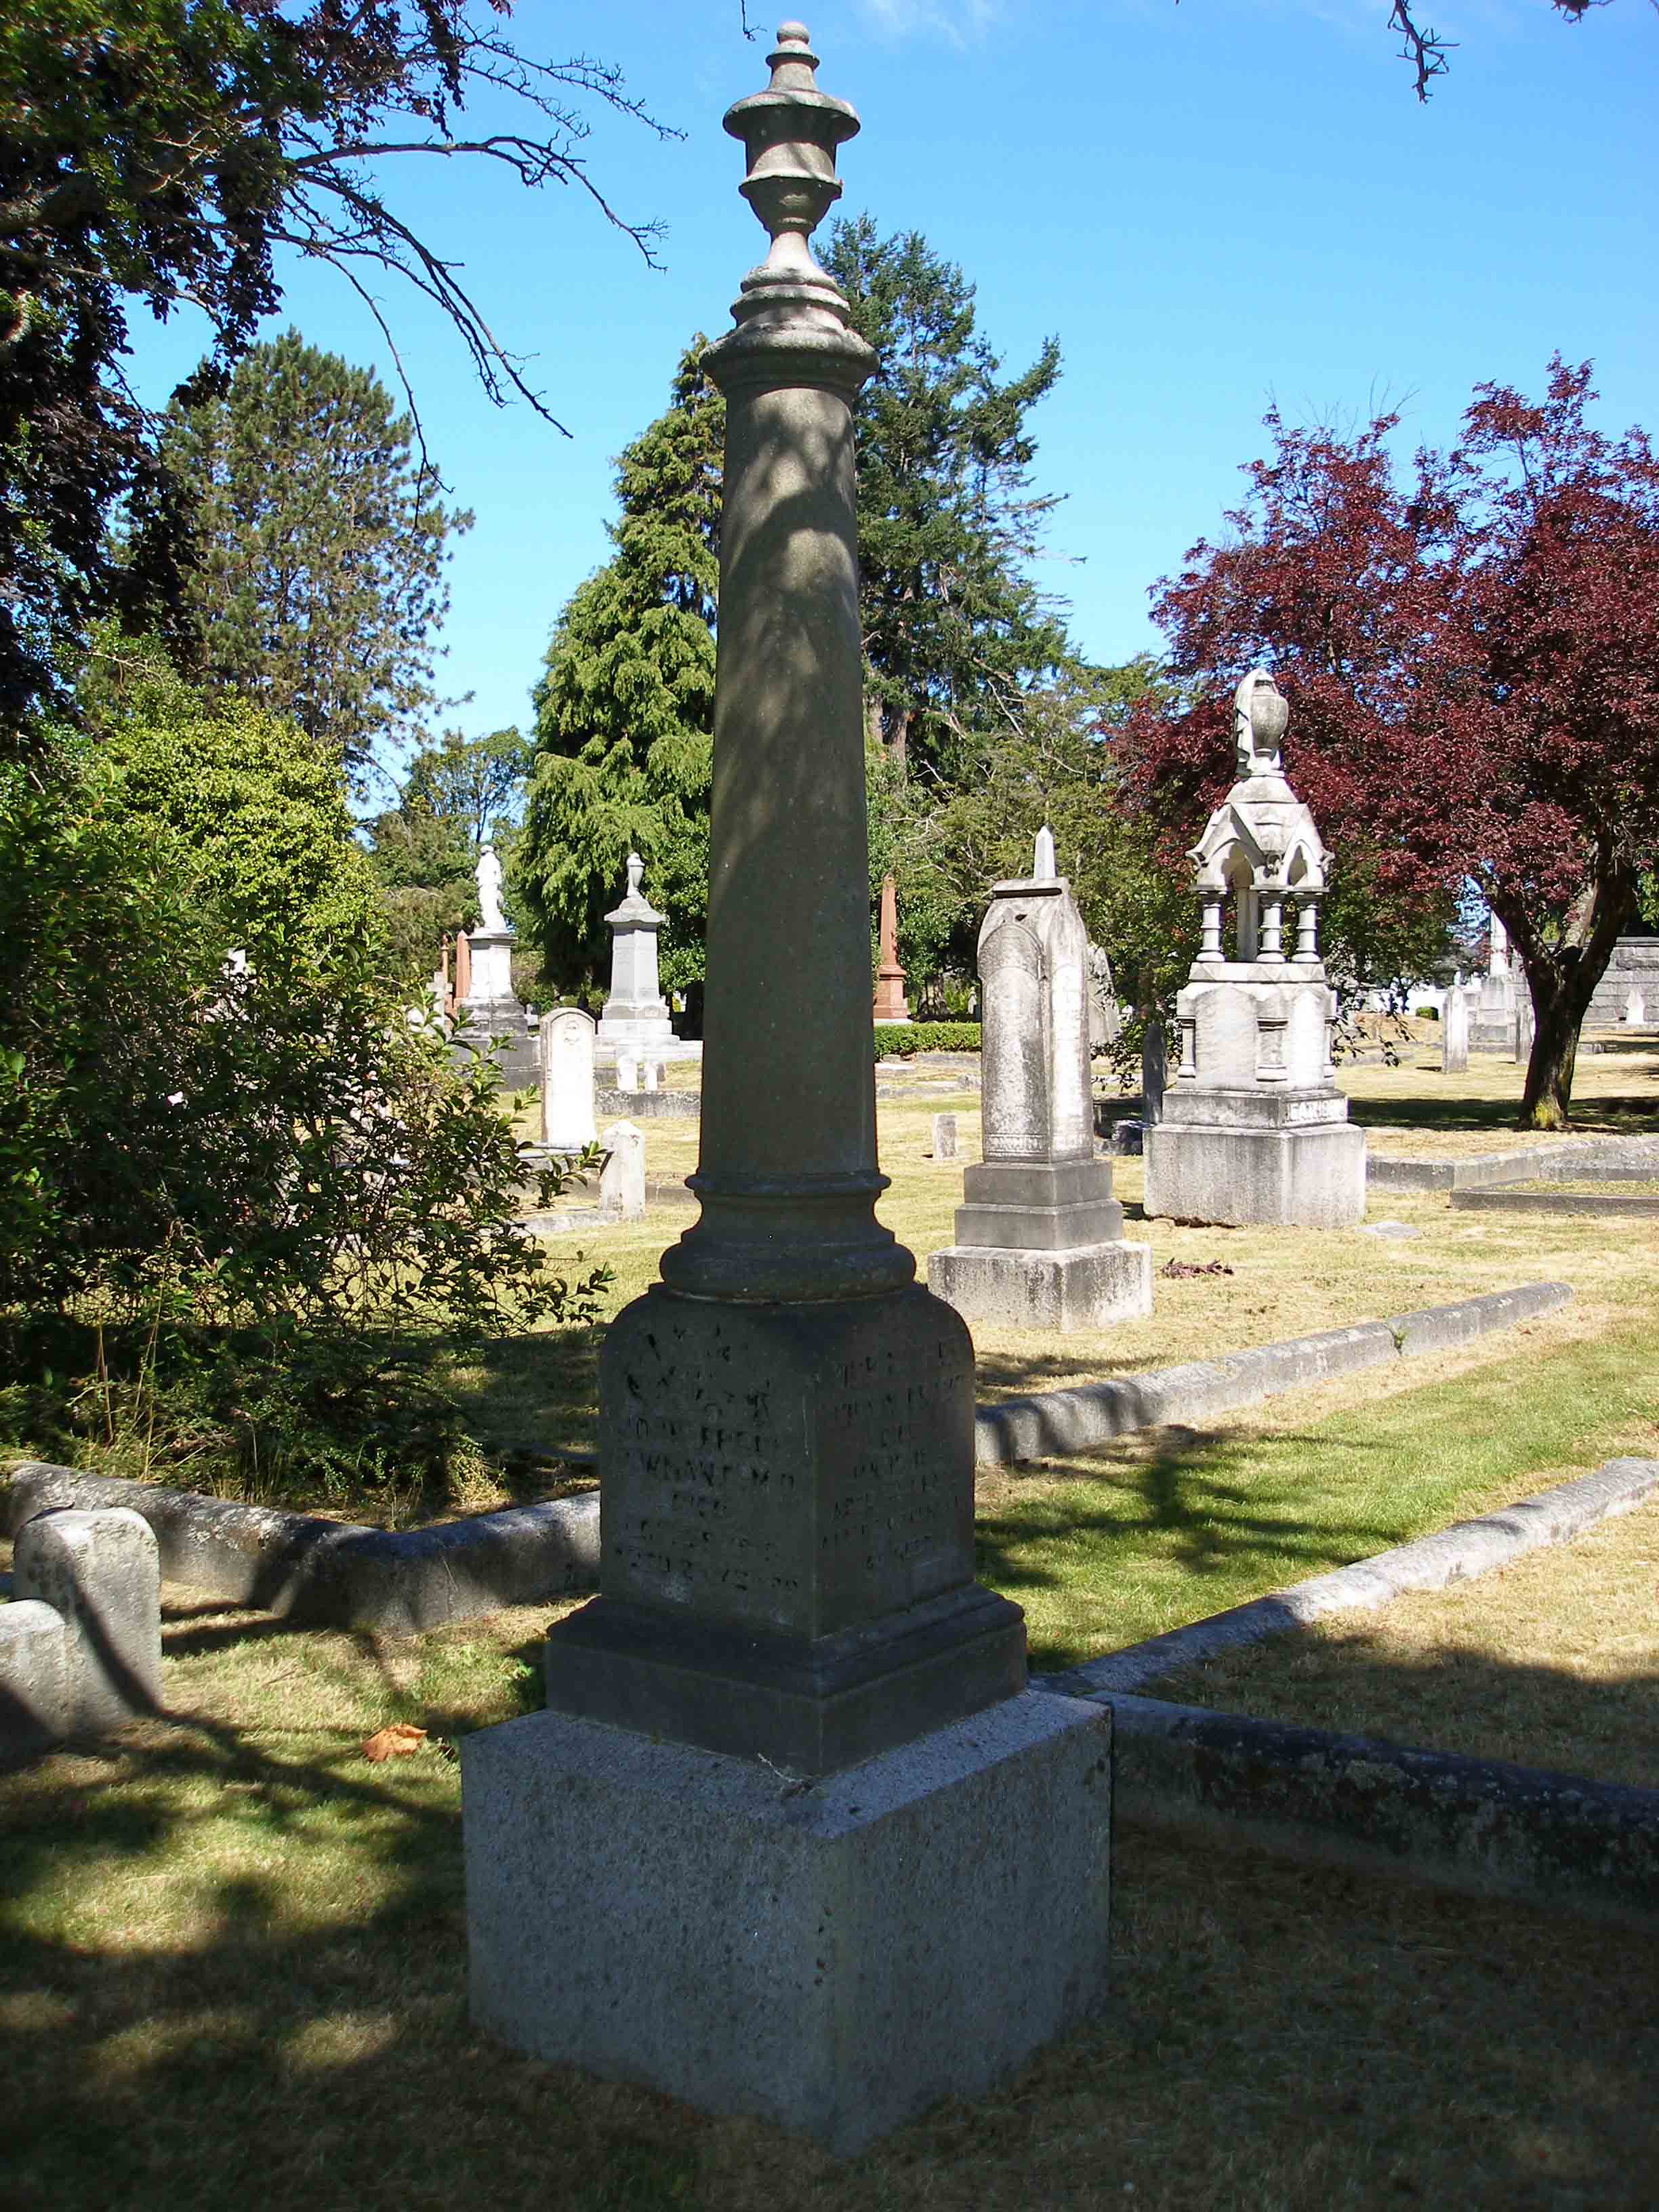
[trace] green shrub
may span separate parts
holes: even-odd
[[[877,1059],[890,1056],[908,1057],[921,1052],[978,1052],[981,1046],[981,1026],[978,1021],[882,1024],[874,1032],[874,1049]]]
[[[27,1384],[3,1394],[0,1430],[21,1446],[69,1448],[81,1460],[122,1456],[216,1484],[237,1476],[264,1493],[290,1486],[339,1498],[387,1475],[439,1488],[466,1443],[447,1372],[453,1356],[505,1331],[593,1319],[607,1270],[567,1282],[515,1224],[527,1182],[491,1061],[474,1056],[455,1067],[440,1032],[413,1026],[383,967],[367,900],[360,931],[313,932],[280,866],[264,911],[205,821],[181,823],[134,804],[135,785],[89,748],[65,740],[41,773],[0,769],[0,934],[9,951],[0,969],[0,1359]],[[240,973],[225,958],[244,944],[252,954]]]

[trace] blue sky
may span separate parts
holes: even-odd
[[[843,213],[869,212],[883,231],[917,228],[977,285],[981,326],[1009,368],[1024,368],[1049,331],[1062,341],[1063,380],[1036,414],[1038,489],[1063,493],[1038,580],[1069,599],[1079,647],[1107,663],[1155,644],[1146,592],[1236,499],[1270,400],[1293,420],[1363,418],[1382,401],[1403,410],[1405,447],[1449,440],[1478,380],[1540,388],[1551,351],[1595,359],[1603,427],[1659,426],[1655,395],[1659,15],[1642,0],[1618,0],[1572,27],[1541,0],[1437,0],[1431,18],[1459,47],[1428,106],[1419,106],[1386,26],[1387,0],[823,0],[807,12],[825,88],[856,105],[865,129],[842,152]],[[763,83],[769,38],[744,41],[737,0],[576,9],[519,0],[514,33],[531,52],[586,52],[622,65],[631,93],[684,137],[660,143],[635,122],[597,113],[587,152],[594,179],[624,214],[666,224],[656,271],[571,188],[533,195],[463,163],[410,164],[397,204],[448,257],[573,434],[564,439],[521,404],[499,413],[481,393],[448,327],[390,279],[381,289],[443,476],[477,521],[456,550],[442,684],[473,700],[445,718],[473,732],[521,722],[552,623],[572,588],[607,555],[613,455],[662,407],[679,349],[695,328],[717,333],[764,236],[737,193],[742,150],[719,127],[726,104]],[[369,314],[329,272],[291,266],[283,325],[393,376]],[[159,399],[202,347],[185,318],[137,337],[140,388]]]

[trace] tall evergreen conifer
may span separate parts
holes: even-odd
[[[665,917],[660,969],[665,988],[683,988],[702,981],[707,912],[708,824],[712,751],[723,402],[702,370],[705,342],[700,335],[681,358],[669,409],[624,451],[617,465],[621,515],[611,527],[617,554],[576,591],[556,625],[535,697],[536,755],[525,829],[514,853],[514,881],[539,937],[550,975],[566,986],[604,977],[609,947],[603,916],[623,889],[623,862],[631,848],[646,859],[647,894]]]
[[[912,764],[931,767],[948,783],[965,767],[974,734],[1005,726],[1007,695],[1056,670],[1067,657],[1064,627],[1031,584],[1026,570],[1056,497],[1034,495],[1029,476],[1036,447],[1026,418],[1060,375],[1060,342],[1051,337],[1024,374],[1001,380],[1000,359],[976,330],[974,286],[915,232],[881,240],[868,216],[836,225],[823,260],[848,300],[855,327],[878,349],[882,365],[856,402],[860,579],[869,726],[902,780]]]
[[[234,689],[293,722],[358,776],[380,742],[410,735],[433,704],[434,640],[447,610],[446,538],[472,519],[444,508],[433,475],[415,462],[413,427],[373,373],[309,345],[294,331],[246,354],[222,397],[169,410],[161,453],[183,506],[194,558],[185,576],[179,657],[192,678],[207,687]]]

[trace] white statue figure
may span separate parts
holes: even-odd
[[[476,871],[478,900],[481,914],[481,927],[485,932],[502,932],[507,927],[501,902],[502,872],[501,862],[492,845],[485,845],[480,853]]]

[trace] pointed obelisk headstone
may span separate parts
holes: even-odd
[[[1066,1332],[1144,1316],[1152,1304],[1150,1246],[1124,1240],[1122,1207],[1114,1196],[1111,1164],[1095,1158],[1088,1015],[1090,984],[1087,933],[1066,881],[1054,874],[1054,842],[1046,828],[1036,839],[1031,877],[997,884],[979,937],[978,962],[984,993],[981,1164],[967,1168],[953,1243],[929,1256],[928,1285],[971,1322]]]
[[[601,1595],[549,1634],[546,1712],[471,1735],[462,1753],[473,2016],[520,2049],[807,2132],[846,2154],[940,2096],[986,2087],[1098,2000],[1106,1978],[1110,1715],[1100,1706],[1025,1690],[1022,1616],[973,1580],[973,1348],[961,1320],[914,1283],[914,1259],[878,1222],[852,400],[876,363],[806,241],[838,194],[834,149],[858,128],[851,109],[818,90],[805,30],[782,26],[769,85],[726,116],[749,156],[744,191],[773,240],[707,363],[726,402],[703,1085],[697,1222],[662,1259],[662,1279],[610,1324],[600,1359]],[[1018,2003],[1011,2003],[986,1959],[1018,1959]]]
[[[905,972],[899,963],[897,948],[896,884],[890,872],[884,877],[881,889],[879,912],[878,963],[872,1014],[877,1024],[904,1024],[910,1020],[910,1011],[904,990]]]

